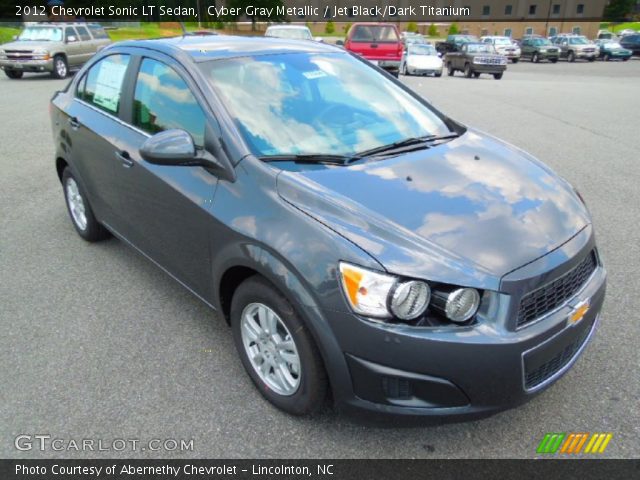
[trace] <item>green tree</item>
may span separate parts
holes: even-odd
[[[454,35],[459,33],[459,29],[456,23],[452,23],[448,31],[449,36],[450,35]]]
[[[621,21],[625,19],[631,13],[636,2],[636,0],[610,0],[609,4],[605,7],[603,16],[604,20],[613,21]]]
[[[407,31],[417,33],[418,31],[418,27],[416,23],[414,22],[409,22],[407,26]]]
[[[325,33],[328,34],[333,34],[335,31],[335,27],[333,21],[329,20],[330,21],[326,22],[325,29]]]
[[[343,30],[345,34],[347,34],[349,30],[350,29],[352,24],[351,23],[347,23],[343,26]]]
[[[428,36],[433,37],[437,37],[439,34],[438,29],[435,24],[432,23],[429,27],[428,32]]]

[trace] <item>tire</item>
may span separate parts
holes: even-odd
[[[259,276],[253,276],[244,281],[235,291],[231,306],[231,323],[234,341],[244,368],[259,391],[266,399],[281,410],[294,415],[307,415],[315,412],[325,405],[328,392],[328,379],[318,349],[310,333],[289,301],[267,281]],[[261,373],[261,365],[268,365],[266,373]],[[252,352],[254,361],[249,358],[248,350]],[[277,333],[272,334],[274,325]],[[287,347],[280,348],[286,341]],[[272,322],[266,320],[270,317]]]
[[[593,63],[596,59],[595,57],[591,57],[587,60],[591,63]]]
[[[622,59],[624,61],[622,62],[627,62],[629,59],[629,57],[626,57]]]
[[[68,167],[63,171],[62,182],[66,205],[74,227],[79,235],[85,240],[89,242],[94,242],[102,240],[109,237],[109,232],[97,221],[89,204],[84,190]]]
[[[480,77],[480,72],[473,72],[474,79],[475,77],[476,79]]]
[[[605,62],[606,60],[607,62],[610,61],[611,58],[609,54],[607,54],[609,53],[605,54],[603,58]]]
[[[404,64],[402,68],[402,74],[405,76],[410,76],[410,74],[407,68],[406,64]]]
[[[456,71],[452,68],[452,64],[448,62],[447,67],[448,76],[454,76],[455,72]]]
[[[12,70],[4,70],[5,73],[8,78],[13,79],[19,79],[23,77],[23,73],[22,71]]]
[[[513,64],[517,64],[519,62],[519,58],[513,58],[512,61]]]
[[[53,69],[51,73],[52,77],[58,79],[62,79],[66,78],[69,72],[68,69],[68,65],[67,61],[64,56],[60,55],[56,55],[53,60]]]
[[[552,64],[556,64],[558,62],[558,58],[552,58],[554,59],[550,59],[550,61]]]
[[[539,63],[540,60],[539,55],[537,52],[533,54],[531,62],[532,61],[534,63]]]
[[[568,62],[573,63],[576,61],[575,53],[572,51],[571,50],[568,54],[567,59]]]
[[[497,74],[493,74],[494,78],[494,79],[499,80],[501,80],[503,77],[503,73],[495,73]]]
[[[442,77],[442,72],[438,72],[440,73],[435,73],[434,76],[438,78]]]
[[[471,78],[473,73],[470,64],[466,63],[464,69],[464,74],[466,78]]]

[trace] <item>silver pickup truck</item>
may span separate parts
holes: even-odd
[[[110,44],[111,40],[103,28],[97,23],[45,23],[28,26],[12,42],[0,45],[0,67],[10,79],[18,79],[22,77],[24,72],[50,72],[54,78],[65,78],[71,70],[79,68],[99,50]]]

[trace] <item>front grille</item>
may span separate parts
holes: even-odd
[[[495,65],[499,65],[503,64],[503,59],[499,57],[476,57],[475,59],[475,63],[480,64]]]
[[[8,59],[13,60],[31,60],[33,57],[33,52],[31,51],[15,50],[5,50],[5,54],[6,54]]]
[[[578,352],[588,337],[591,328],[587,328],[574,341],[569,344],[552,358],[543,364],[533,370],[529,371],[525,369],[525,388],[528,390],[534,388],[553,376],[570,362]]]
[[[517,320],[517,328],[522,327],[539,318],[559,307],[576,294],[590,277],[597,267],[597,263],[595,251],[591,251],[577,266],[562,276],[541,288],[527,294],[521,299]]]

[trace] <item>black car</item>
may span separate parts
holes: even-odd
[[[634,56],[640,56],[640,34],[632,34],[634,35],[629,35],[621,37],[619,42],[622,47],[628,50],[632,51]]]
[[[605,271],[600,261],[590,216],[580,196],[567,182],[525,152],[454,121],[379,68],[337,47],[313,42],[263,38],[215,36],[187,36],[170,39],[123,42],[98,53],[51,102],[51,117],[56,149],[55,164],[75,231],[88,242],[114,235],[142,253],[228,321],[241,360],[260,393],[280,409],[303,415],[321,407],[330,397],[338,406],[391,414],[464,417],[485,415],[525,402],[563,375],[578,357],[596,328],[605,292]],[[202,393],[202,401],[216,401]]]

